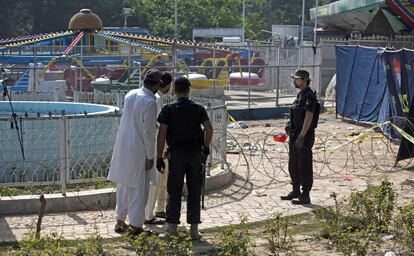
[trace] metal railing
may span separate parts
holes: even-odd
[[[92,103],[116,106],[122,110],[124,98],[126,94],[126,92],[105,93],[103,92],[85,92],[75,91],[74,94],[74,102]]]
[[[21,186],[33,186],[56,185],[61,187],[63,193],[65,193],[68,185],[89,182],[98,182],[106,179],[121,117],[120,113],[99,115],[35,117],[19,117],[19,129],[23,134],[21,148],[16,131],[16,127],[11,127],[9,118],[0,116],[0,164],[0,187]],[[226,168],[226,143],[227,113],[224,103],[217,100],[200,98],[195,100],[206,106],[209,115],[214,129],[211,157],[208,159],[209,167],[219,167]],[[115,99],[111,105],[123,105],[123,98],[119,93],[100,94],[101,99]],[[91,98],[86,96],[90,93],[80,93],[76,99],[85,102],[92,102]],[[170,102],[175,98],[166,97],[164,103]],[[26,158],[23,160],[22,150]]]
[[[104,180],[107,174],[120,118],[119,113],[95,116],[84,116],[20,117],[18,125],[23,135],[20,145],[16,131],[16,127],[10,127],[10,121],[6,118],[0,118],[0,131],[2,135],[0,139],[0,186],[31,186],[58,185],[62,187],[62,193],[65,193],[67,184]],[[26,157],[23,159],[22,151]]]
[[[209,98],[191,97],[192,100],[204,106],[206,109],[214,129],[214,132],[212,144],[212,152],[211,157],[208,164],[216,166],[219,165],[223,168],[225,168],[227,147],[226,141],[227,121],[227,115],[228,117],[227,109],[223,100]],[[75,95],[75,101],[85,103],[104,103],[109,105],[113,105],[121,108],[124,104],[124,98],[126,93],[122,92],[104,93],[76,92]],[[161,98],[163,106],[173,102],[176,98],[173,96],[166,96]]]
[[[206,76],[202,79],[209,80],[210,90],[199,90],[199,93],[193,95],[216,98],[225,98],[230,102],[238,103],[241,99],[247,108],[274,107],[279,105],[290,104],[296,94],[296,89],[292,86],[290,75],[299,67],[306,69],[311,73],[312,82],[311,86],[319,92],[323,91],[320,81],[321,74],[321,47],[282,48],[271,45],[236,45],[224,51],[219,49],[220,45],[216,44],[214,49],[204,48],[200,49],[188,48],[182,45],[175,51],[164,49],[170,54],[171,58],[163,57],[156,61],[152,61],[158,54],[149,52],[142,52],[133,47],[127,46],[112,46],[111,50],[117,49],[117,54],[110,52],[99,52],[100,47],[83,46],[83,52],[79,46],[75,46],[72,52],[73,56],[58,56],[48,59],[46,55],[42,54],[42,47],[36,48],[27,46],[17,47],[12,55],[20,54],[33,63],[29,65],[20,64],[8,67],[6,62],[1,64],[8,68],[15,79],[19,82],[24,75],[29,82],[23,84],[33,91],[44,91],[44,86],[49,86],[47,90],[54,86],[53,81],[65,81],[65,84],[56,83],[56,85],[62,86],[66,96],[71,99],[75,97],[75,92],[97,92],[99,88],[97,80],[105,84],[100,87],[108,91],[108,85],[114,86],[112,91],[132,89],[129,87],[121,88],[127,84],[138,85],[132,74],[139,67],[142,75],[148,68],[153,66],[172,73],[176,77],[190,73],[196,73]],[[96,99],[97,102],[106,103],[115,99]],[[52,49],[60,53],[62,49],[57,46]],[[228,64],[223,64],[225,57]],[[137,61],[143,61],[137,66]],[[235,104],[229,104],[230,109]],[[94,60],[95,55],[100,59]],[[93,97],[99,97],[95,93]],[[104,59],[107,54],[108,60]]]
[[[11,100],[14,101],[59,101],[58,92],[11,92],[9,89]],[[8,100],[7,97],[3,96],[0,100],[4,101]]]

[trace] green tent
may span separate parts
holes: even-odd
[[[314,19],[317,13],[318,22],[320,25],[347,31],[359,31],[365,35],[384,35],[386,36],[391,35],[403,30],[407,30],[407,27],[395,16],[388,11],[385,0],[367,0],[363,1],[357,0],[341,0],[322,6],[318,7],[318,9],[314,8],[310,9],[311,18]]]

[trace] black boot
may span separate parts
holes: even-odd
[[[292,200],[292,203],[295,204],[301,205],[306,204],[311,204],[311,200],[309,194],[309,192],[302,192],[298,198],[297,200]]]
[[[297,189],[294,188],[292,192],[291,191],[288,195],[284,196],[281,196],[281,200],[291,200],[299,197],[300,195],[300,191],[301,190]]]

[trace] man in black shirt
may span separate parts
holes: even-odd
[[[289,142],[289,172],[293,189],[287,196],[282,196],[281,200],[287,200],[298,199],[291,202],[294,204],[310,204],[311,200],[309,194],[313,184],[313,172],[312,149],[315,138],[315,130],[318,120],[320,107],[315,93],[309,86],[310,80],[308,71],[304,70],[297,70],[292,77],[295,87],[301,90],[300,91],[290,110],[290,120],[286,127],[286,131],[290,137]],[[302,186],[302,194],[299,187]]]
[[[167,141],[168,151],[169,171],[167,185],[168,199],[166,211],[166,221],[168,224],[167,232],[171,235],[177,235],[177,226],[180,222],[181,198],[184,180],[184,176],[186,177],[188,193],[187,200],[187,222],[191,224],[190,235],[193,240],[199,240],[198,225],[200,222],[200,201],[202,182],[202,163],[210,153],[209,146],[211,142],[213,134],[213,129],[206,111],[204,107],[188,99],[191,84],[188,79],[184,77],[180,77],[174,81],[174,89],[177,99],[174,103],[164,106],[158,117],[158,121],[160,125],[157,142],[157,168],[161,173],[165,167],[163,160],[163,152],[165,141]],[[201,125],[205,128],[203,132]]]

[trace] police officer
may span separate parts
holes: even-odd
[[[290,137],[289,142],[289,172],[293,189],[288,195],[280,197],[283,200],[292,200],[292,204],[311,204],[310,194],[313,183],[313,173],[312,150],[315,138],[315,129],[317,125],[320,107],[315,93],[309,86],[310,83],[309,72],[305,70],[297,70],[292,77],[295,88],[300,90],[290,110],[290,120],[286,127],[286,131]],[[302,193],[300,190],[300,185],[302,188]]]
[[[168,198],[166,211],[167,235],[177,235],[177,227],[180,222],[181,198],[184,181],[184,176],[186,177],[188,193],[187,200],[187,222],[191,224],[190,235],[193,240],[198,240],[201,238],[198,231],[198,224],[201,223],[200,218],[200,201],[202,182],[202,161],[210,154],[210,150],[209,146],[211,142],[213,134],[213,129],[206,111],[204,107],[188,99],[191,84],[188,79],[184,77],[180,77],[174,81],[174,91],[177,99],[174,103],[164,106],[158,117],[158,121],[160,125],[157,142],[157,169],[162,172],[165,167],[163,159],[163,151],[165,140],[167,141],[169,156],[168,155],[169,167],[167,186]],[[201,124],[204,128],[204,133],[201,127]]]

